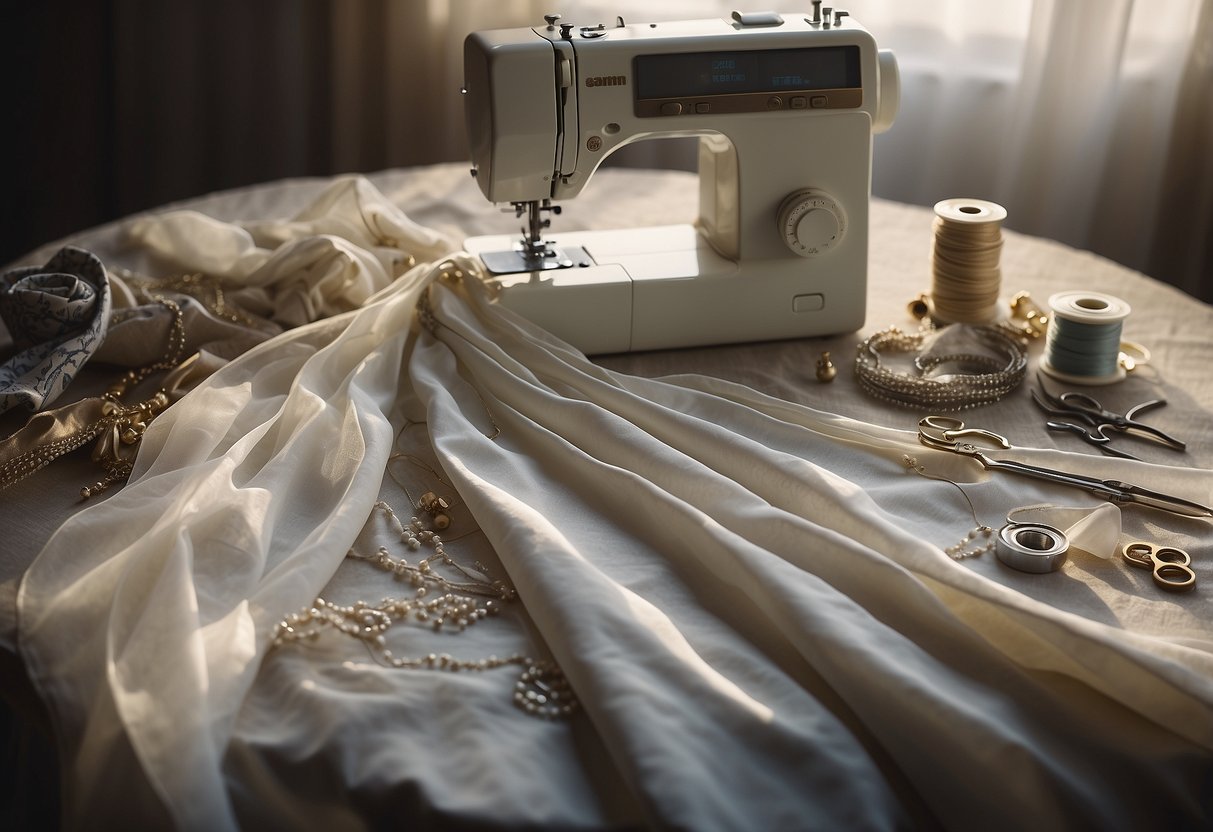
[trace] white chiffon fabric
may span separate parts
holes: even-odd
[[[220,222],[191,209],[134,220],[126,233],[127,244],[162,262],[167,268],[203,273],[233,288],[230,299],[243,309],[292,327],[357,308],[418,261],[428,261],[452,249],[452,242],[442,234],[416,225],[361,176],[336,179],[313,203],[290,220],[256,220],[236,224]]]
[[[255,228],[178,214],[142,220],[134,233],[180,266],[250,279],[297,249],[328,246],[367,279],[288,283],[297,310],[349,311],[290,330],[228,364],[152,424],[128,486],[104,503],[71,517],[27,572],[19,595],[20,647],[63,741],[69,826],[142,817],[125,795],[91,787],[99,760],[118,759],[127,744],[165,813],[178,828],[374,826],[409,816],[386,807],[395,799],[457,827],[594,828],[629,826],[684,829],[1101,828],[1195,827],[1210,820],[1208,776],[1213,760],[1213,615],[1203,595],[1143,594],[1103,558],[1074,556],[1061,574],[993,579],[947,557],[937,540],[969,512],[955,486],[908,470],[907,454],[932,475],[962,483],[984,522],[999,525],[993,506],[1099,504],[1073,491],[983,473],[970,461],[919,446],[914,435],[807,408],[706,376],[645,379],[606,370],[490,301],[469,258],[443,254],[443,239],[412,226],[365,182],[345,183],[340,199],[328,192],[303,220]],[[509,680],[384,669],[337,643],[315,653],[268,651],[276,622],[322,595],[340,591],[344,557],[371,525],[397,434],[423,420],[432,452],[518,593],[525,615],[511,620],[565,671],[584,709],[568,723],[534,721],[508,705]],[[1207,502],[1213,497],[1210,471],[1020,448],[1007,456],[1140,483]],[[405,253],[428,260],[388,282]],[[1208,535],[1205,521],[1181,520],[1185,534]]]

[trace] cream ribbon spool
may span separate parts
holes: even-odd
[[[932,253],[932,318],[943,323],[990,324],[999,318],[999,294],[1001,287],[1000,256],[1002,241],[1000,226],[1008,214],[1003,207],[994,203],[977,199],[954,198],[938,202],[934,207],[937,218]]]

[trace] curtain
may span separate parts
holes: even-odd
[[[1213,146],[1213,4],[1207,0],[1170,0],[1149,4],[1123,0],[1017,0],[900,4],[879,0],[855,0],[851,11],[898,57],[902,75],[902,110],[892,130],[876,139],[873,190],[879,195],[924,205],[953,195],[992,199],[1008,208],[1010,227],[1088,249],[1172,283],[1205,300],[1213,300],[1213,168],[1207,155]]]

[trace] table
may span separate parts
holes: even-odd
[[[246,497],[272,505],[261,517],[289,546],[241,528],[242,551],[165,541],[162,560],[108,560],[137,604],[105,599],[53,607],[76,632],[107,624],[114,665],[84,650],[49,651],[34,674],[45,696],[54,656],[91,668],[51,696],[51,713],[70,750],[68,820],[166,812],[179,826],[373,824],[404,818],[458,828],[687,826],[701,828],[939,825],[946,827],[1092,823],[1109,828],[1208,823],[1213,674],[1207,590],[1167,596],[1118,559],[1075,554],[1058,575],[1017,574],[988,554],[958,562],[943,554],[978,522],[996,526],[1007,508],[1045,501],[1089,510],[1099,502],[1077,493],[977,473],[915,449],[910,432],[920,414],[864,396],[853,381],[851,359],[861,338],[890,324],[913,329],[905,304],[929,285],[930,209],[873,200],[868,322],[861,332],[807,340],[596,357],[592,364],[500,329],[503,356],[483,334],[497,324],[457,289],[435,291],[436,330],[405,343],[401,396],[364,425],[366,462],[337,477],[346,496],[289,484],[289,506],[237,476]],[[1189,442],[1184,456],[1138,443],[1144,464],[1100,458],[1072,437],[1047,431],[1025,388],[964,418],[1010,437],[1023,458],[1176,488],[1207,504],[1213,499],[1212,309],[1171,288],[1090,254],[1005,231],[1003,287],[1043,301],[1060,289],[1100,290],[1133,305],[1124,333],[1153,352],[1149,369],[1097,394],[1113,410],[1162,394],[1168,401],[1149,421]],[[423,490],[446,491],[454,504],[449,548],[456,560],[508,579],[519,594],[497,620],[454,635],[408,633],[400,650],[471,657],[517,653],[557,661],[582,703],[568,721],[532,720],[511,705],[509,671],[430,673],[388,669],[338,635],[270,650],[271,623],[318,593],[342,604],[400,591],[399,581],[343,554],[400,544],[376,497],[402,511]],[[87,460],[64,460],[6,495],[0,629],[10,657],[17,639],[16,592],[37,551],[79,507],[76,489],[91,477]],[[697,195],[692,174],[608,169],[557,220],[560,229],[643,226],[693,219]],[[371,175],[371,185],[416,222],[453,238],[511,230],[512,220],[485,203],[462,165]],[[216,194],[156,211],[192,209],[224,222],[293,217],[333,183],[301,179]],[[1118,542],[1140,537],[1185,547],[1202,583],[1210,579],[1208,522],[1126,509]],[[153,261],[130,242],[128,220],[75,238],[109,264],[150,271]],[[145,479],[99,501],[76,537],[106,527],[105,509],[138,513],[123,497],[185,486],[151,461]],[[403,292],[378,304],[385,321],[408,322],[415,297]],[[178,687],[139,660],[144,649],[183,674]],[[840,372],[832,384],[815,379],[815,360],[829,350]],[[319,324],[307,349],[316,354],[343,330]],[[201,607],[202,622],[164,609],[167,600]],[[921,478],[905,467],[910,454],[930,472],[964,485]],[[180,695],[191,709],[163,708],[163,694]],[[205,507],[178,508],[187,530]],[[154,633],[181,635],[185,646],[166,647]],[[156,569],[180,582],[163,596]],[[111,687],[90,711],[82,695]],[[240,579],[215,576],[215,558]],[[106,790],[130,780],[120,802]],[[27,637],[48,638],[44,618]],[[189,738],[189,761],[171,762]]]

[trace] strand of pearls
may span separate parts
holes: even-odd
[[[436,631],[461,631],[501,612],[502,605],[516,599],[516,591],[503,581],[491,579],[482,564],[476,563],[474,572],[452,559],[446,551],[442,537],[415,515],[404,525],[389,504],[381,500],[374,505],[395,525],[400,541],[410,553],[430,548],[431,553],[413,564],[403,557],[394,558],[385,546],[368,556],[349,550],[347,557],[367,561],[415,588],[412,598],[385,598],[376,606],[360,600],[351,605],[340,605],[319,597],[308,609],[287,615],[276,627],[271,647],[316,641],[326,629],[360,640],[381,663],[392,668],[457,672],[481,672],[508,666],[522,667],[513,692],[513,704],[529,715],[547,719],[569,718],[580,706],[563,672],[553,662],[534,659],[518,653],[503,657],[493,655],[477,659],[459,659],[447,653],[428,653],[422,656],[397,656],[388,645],[388,634],[395,625],[410,622]],[[445,517],[442,528],[449,526],[450,502],[427,491],[418,502],[417,508],[434,518]],[[435,567],[448,567],[461,577],[452,580]]]
[[[995,548],[996,542],[994,535],[995,530],[991,527],[985,525],[981,525],[969,531],[965,538],[958,543],[944,549],[945,553],[954,560],[961,560],[980,556],[986,552],[991,551]],[[979,542],[983,538],[985,542]]]
[[[903,458],[903,463],[907,469],[926,478],[948,483],[956,488],[964,499],[971,513],[975,525],[960,542],[945,548],[944,552],[954,560],[962,560],[979,556],[994,549],[997,543],[994,529],[978,520],[974,506],[965,490],[955,481],[929,473],[916,458],[906,454]]]

